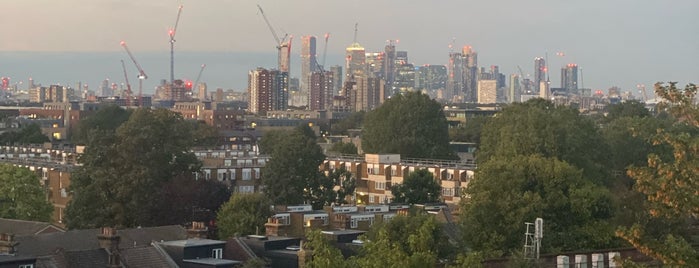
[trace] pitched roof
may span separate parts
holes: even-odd
[[[0,218],[0,233],[4,233],[13,234],[17,236],[26,235],[33,235],[42,233],[59,232],[65,232],[62,228],[46,222],[30,221],[11,219]]]
[[[25,255],[44,256],[53,254],[57,248],[62,248],[66,251],[80,251],[96,249],[100,248],[97,237],[100,232],[100,229],[89,229],[85,230],[74,230],[61,233],[55,233],[21,236],[15,238],[19,243],[16,248],[18,253]],[[117,234],[120,236],[120,249],[131,248],[139,246],[148,245],[153,241],[166,241],[186,239],[186,230],[182,227],[178,225],[168,226],[152,227],[118,230]]]
[[[152,245],[144,246],[124,249],[120,250],[122,260],[126,267],[140,267],[163,268],[173,267],[174,263],[169,263],[167,257],[162,254]]]

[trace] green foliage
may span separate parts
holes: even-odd
[[[375,110],[368,112],[365,118],[362,133],[362,148],[365,153],[388,153],[401,154],[402,157],[415,158],[446,159],[457,159],[456,155],[449,147],[448,123],[439,103],[430,99],[428,95],[417,92],[410,92],[403,95],[395,95]]]
[[[344,166],[341,166],[340,168],[330,172],[327,176],[328,179],[332,181],[334,185],[339,185],[339,188],[336,192],[335,204],[346,204],[347,202],[346,197],[354,193],[356,188],[356,179],[350,171],[346,170]]]
[[[611,121],[622,117],[635,118],[639,118],[650,117],[651,115],[650,110],[646,109],[644,104],[638,101],[633,100],[631,101],[627,101],[607,106],[608,113],[606,118]]]
[[[366,112],[364,111],[358,111],[360,112],[355,112],[351,114],[347,117],[334,124],[332,124],[331,129],[332,134],[337,135],[348,135],[347,129],[357,129],[361,128]]]
[[[18,131],[10,131],[0,134],[0,144],[41,144],[45,142],[50,142],[49,138],[41,132],[41,127],[37,124],[30,124],[20,128]]]
[[[345,260],[340,250],[330,244],[330,243],[319,230],[312,230],[305,235],[307,240],[303,245],[305,250],[310,250],[312,253],[311,261],[308,262],[306,267],[313,268],[330,268],[355,267]]]
[[[259,234],[265,230],[264,225],[269,217],[273,215],[270,208],[272,204],[268,198],[262,194],[258,193],[236,193],[231,196],[230,200],[223,205],[218,212],[217,217],[217,222],[220,238],[225,239],[237,235]]]
[[[115,105],[108,105],[100,109],[95,113],[80,120],[76,131],[70,139],[77,144],[87,144],[88,142],[89,136],[110,134],[114,133],[119,126],[128,120],[132,110],[127,110]]]
[[[391,188],[392,193],[394,197],[393,201],[399,203],[420,204],[438,202],[441,194],[441,186],[434,178],[431,172],[430,172],[425,169],[421,169],[410,173],[404,180],[402,184],[393,185]]]
[[[153,195],[150,207],[150,217],[146,218],[144,225],[153,226],[158,226],[174,224],[184,224],[195,221],[202,222],[209,222],[215,219],[215,214],[224,203],[230,199],[231,193],[228,186],[216,180],[198,180],[190,175],[180,175],[162,184]]]
[[[146,226],[153,221],[151,213],[154,195],[163,184],[175,177],[188,174],[199,170],[201,164],[193,153],[189,151],[194,141],[191,124],[185,121],[179,114],[163,109],[152,110],[148,109],[138,109],[132,113],[128,120],[116,129],[116,134],[101,130],[87,131],[86,152],[78,159],[82,165],[72,173],[70,190],[73,196],[66,211],[67,224],[69,228],[91,228],[103,226],[125,227]]]
[[[696,191],[699,187],[699,183],[696,179],[699,163],[699,138],[690,131],[696,131],[699,127],[699,108],[694,103],[697,92],[697,85],[689,84],[683,89],[677,88],[675,83],[664,84],[658,83],[655,87],[656,94],[665,100],[657,106],[661,110],[665,109],[673,116],[679,120],[679,124],[691,130],[674,132],[660,130],[653,139],[654,144],[670,146],[672,152],[671,157],[666,158],[654,153],[649,154],[647,162],[644,166],[637,166],[630,169],[627,174],[635,181],[635,189],[646,197],[647,203],[647,211],[653,218],[672,221],[681,221],[696,217],[699,213],[699,196]],[[682,229],[667,229],[660,232],[647,232],[654,227],[648,222],[640,222],[629,228],[620,228],[617,234],[645,254],[661,261],[666,265],[694,267],[699,266],[699,252],[691,246]]]
[[[585,177],[594,180],[598,183],[608,183],[607,167],[609,151],[601,137],[595,124],[590,119],[583,117],[574,109],[555,105],[551,102],[540,99],[534,99],[524,103],[510,105],[487,122],[482,133],[480,146],[476,156],[479,163],[484,163],[495,157],[510,157],[520,155],[538,155],[560,159],[583,170]]]
[[[49,222],[53,211],[53,206],[47,201],[44,188],[40,184],[40,180],[36,174],[28,169],[14,166],[7,164],[0,164],[0,218],[4,218],[36,221]]]
[[[444,234],[441,226],[434,217],[423,212],[418,212],[410,216],[396,216],[387,223],[374,225],[365,238],[365,244],[356,260],[360,267],[434,267],[440,259],[450,258],[453,254],[453,249]]]
[[[481,135],[483,128],[487,122],[491,117],[479,116],[476,117],[468,118],[465,124],[459,126],[455,128],[449,128],[449,136],[451,141],[460,142],[469,142],[473,143],[480,144],[481,139]]]
[[[356,146],[354,143],[348,142],[349,143],[338,142],[334,144],[333,144],[329,151],[334,152],[340,153],[341,154],[352,155],[356,155],[358,154],[358,150]]]
[[[541,252],[557,252],[569,250],[604,248],[615,245],[612,226],[607,222],[613,215],[614,211],[609,192],[604,188],[585,179],[579,169],[557,159],[538,156],[517,156],[508,158],[494,158],[478,167],[476,175],[464,192],[470,199],[462,203],[461,220],[464,239],[473,250],[493,251],[501,250],[506,252],[521,248],[525,227],[524,222],[533,222],[536,217],[544,218],[544,237]]]
[[[194,146],[204,146],[208,147],[215,146],[219,145],[219,135],[218,130],[214,127],[207,124],[203,121],[197,121],[193,123]]]
[[[269,154],[271,158],[262,170],[261,176],[266,195],[272,200],[273,204],[301,204],[308,201],[317,209],[333,201],[335,197],[333,189],[334,183],[319,171],[319,167],[325,158],[320,147],[315,140],[315,136],[310,136],[306,126],[302,126],[292,131],[280,131],[270,132],[262,138],[261,150]]]

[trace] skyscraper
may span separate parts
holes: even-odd
[[[464,67],[463,61],[464,59],[462,54],[458,52],[450,52],[449,55],[449,62],[447,66],[448,75],[447,84],[447,88],[445,98],[449,99],[453,99],[454,101],[463,102],[464,98]]]
[[[394,43],[391,41],[388,42],[390,43],[385,46],[384,55],[384,78],[386,91],[391,95],[396,93],[393,88],[394,77],[395,73],[395,69],[396,49]]]
[[[577,93],[578,87],[578,68],[577,64],[569,64],[561,68],[561,88],[563,88],[569,93]]]
[[[290,71],[290,66],[291,44],[292,38],[289,38],[289,40],[281,45],[279,56],[279,64],[278,68],[281,72],[285,72],[289,73]]]
[[[333,95],[340,95],[341,93],[343,82],[343,75],[342,66],[338,65],[330,66],[330,70],[333,74]]]
[[[302,94],[308,95],[311,86],[310,81],[312,72],[318,71],[317,61],[316,56],[316,36],[302,36],[301,62],[301,72],[300,87]]]
[[[366,58],[365,49],[358,43],[352,43],[346,50],[346,80],[354,79],[353,77],[361,76],[365,76],[365,68]]]
[[[309,104],[310,110],[327,110],[332,106],[333,90],[334,83],[333,78],[333,71],[316,71],[311,73],[310,78],[310,95]]]
[[[477,102],[479,104],[492,104],[497,102],[497,80],[479,80],[477,90],[478,91]]]
[[[533,81],[535,88],[536,91],[540,91],[540,85],[542,81],[546,81],[546,73],[547,71],[545,59],[537,56],[534,60],[534,81]]]
[[[477,53],[473,50],[471,46],[464,46],[462,51],[464,68],[464,84],[465,102],[477,102],[478,74]]]
[[[275,70],[268,70],[260,67],[255,70],[250,71],[248,75],[248,91],[249,101],[248,108],[251,113],[262,115],[266,114],[267,111],[276,110],[286,110],[288,103],[288,73]]]

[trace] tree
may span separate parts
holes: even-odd
[[[494,158],[480,166],[465,192],[468,199],[461,204],[461,222],[464,239],[470,248],[477,251],[493,252],[498,250],[505,252],[521,248],[526,222],[532,222],[538,217],[544,218],[544,237],[541,252],[557,252],[571,250],[606,248],[616,245],[612,225],[607,221],[615,215],[611,197],[606,188],[599,186],[584,178],[580,169],[554,158],[533,155],[504,158]]]
[[[484,127],[481,138],[481,142],[476,157],[479,164],[486,162],[495,157],[508,157],[522,155],[533,155],[537,154],[542,156],[556,158],[582,169],[585,177],[601,184],[609,183],[607,171],[609,151],[596,126],[593,121],[580,115],[577,110],[567,107],[555,106],[552,102],[540,99],[534,99],[524,103],[518,103],[509,106],[488,121]]]
[[[635,180],[635,189],[646,197],[648,213],[654,218],[666,220],[686,221],[699,215],[699,196],[696,191],[699,187],[699,183],[696,179],[696,175],[699,171],[699,137],[688,132],[670,132],[660,129],[653,140],[654,144],[662,144],[672,147],[672,156],[668,158],[654,153],[648,155],[648,162],[643,166],[637,166],[630,169],[627,174]],[[699,252],[691,246],[691,240],[683,230],[669,229],[662,232],[648,232],[653,226],[648,222],[640,222],[629,228],[620,228],[617,234],[645,254],[661,261],[666,265],[677,266],[695,267],[699,266]],[[677,88],[676,83],[672,82],[667,85],[660,83],[655,84],[656,94],[664,100],[657,106],[661,110],[666,109],[669,113],[679,120],[678,124],[695,129],[699,128],[699,108],[694,103],[697,92],[697,85],[689,84],[683,89]]]
[[[640,101],[631,100],[607,106],[608,113],[606,117],[609,120],[613,120],[622,117],[640,117],[638,118],[650,117],[651,115],[650,110],[646,109],[644,103],[638,102]]]
[[[89,135],[107,135],[114,134],[119,126],[128,120],[132,110],[127,110],[115,105],[108,105],[103,107],[93,114],[81,119],[78,124],[76,132],[72,135],[71,140],[77,144],[87,144]]]
[[[358,150],[355,144],[351,142],[346,143],[342,142],[338,142],[333,144],[329,151],[334,152],[340,153],[341,154],[352,155],[356,155],[358,154]]]
[[[356,260],[360,267],[435,267],[439,259],[449,259],[453,254],[453,247],[448,241],[441,226],[433,216],[429,215],[423,211],[415,210],[410,216],[400,215],[383,224],[375,224],[365,238],[365,244]]]
[[[258,234],[260,232],[264,232],[264,225],[269,217],[273,215],[270,208],[272,204],[270,200],[262,194],[258,193],[236,193],[231,196],[230,200],[221,207],[217,214],[217,224],[220,238],[225,239],[238,235]]]
[[[417,158],[446,159],[452,160],[458,158],[449,146],[448,124],[440,104],[430,99],[428,95],[417,92],[410,92],[402,95],[396,95],[374,110],[368,112],[365,118],[362,133],[362,150],[367,153],[388,153],[401,154],[402,157]]]
[[[451,141],[462,142],[469,142],[473,143],[480,144],[481,135],[483,127],[486,123],[491,117],[481,116],[475,116],[477,117],[468,118],[466,122],[458,127],[449,129],[449,136]]]
[[[50,141],[48,137],[42,133],[41,129],[39,125],[35,123],[31,123],[22,127],[17,131],[10,131],[0,134],[0,143],[5,144],[12,144],[16,143],[21,144],[40,144]]]
[[[315,135],[308,131],[309,127],[303,125],[291,131],[270,132],[264,136],[260,144],[261,150],[269,154],[271,158],[262,170],[261,176],[266,195],[271,199],[274,204],[301,204],[308,201],[317,209],[333,201],[335,197],[332,190],[335,184],[319,171],[319,167],[325,158],[320,147],[316,142]]]
[[[40,184],[40,180],[37,175],[28,169],[14,166],[7,164],[0,164],[0,218],[4,218],[36,221],[49,222],[53,211],[53,206],[47,201],[44,188]]]
[[[144,226],[153,221],[151,213],[155,194],[163,184],[175,177],[199,170],[201,163],[189,149],[194,141],[191,124],[185,121],[180,114],[164,109],[136,109],[128,120],[118,127],[115,134],[108,134],[102,131],[88,131],[86,151],[78,160],[82,165],[72,173],[70,190],[73,197],[69,203],[66,212],[66,220],[69,228],[91,228],[103,226],[125,227]]]
[[[364,111],[358,111],[360,112],[355,112],[351,114],[347,117],[334,124],[331,125],[331,132],[336,135],[347,135],[349,129],[357,129],[361,128],[366,112]]]
[[[340,168],[332,171],[327,175],[328,179],[333,182],[334,185],[340,185],[336,192],[336,198],[334,201],[335,204],[346,204],[347,202],[346,197],[354,193],[356,188],[356,179],[350,171],[346,170],[344,166],[341,166]]]
[[[398,184],[391,187],[392,194],[394,195],[394,202],[414,204],[420,204],[438,202],[441,194],[441,186],[434,178],[431,172],[425,169],[421,169],[410,173],[404,180],[402,184]]]
[[[338,248],[331,245],[321,232],[320,230],[312,230],[306,233],[306,237],[307,241],[303,244],[304,250],[308,250],[312,252],[312,259],[305,265],[310,268],[318,268],[335,267],[339,268],[346,267],[353,267],[344,257]]]

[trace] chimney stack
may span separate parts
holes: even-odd
[[[114,268],[121,267],[121,263],[119,251],[118,246],[119,248],[120,238],[117,233],[116,229],[109,227],[102,227],[98,236],[98,241],[101,248],[107,251],[108,255],[108,263],[107,267]]]
[[[14,241],[14,235],[12,234],[3,233],[1,234],[0,235],[0,254],[15,254],[16,250],[15,246],[20,243]]]
[[[192,226],[191,228],[187,230],[187,238],[190,239],[207,239],[208,237],[208,228],[205,224],[204,222],[192,222]]]

